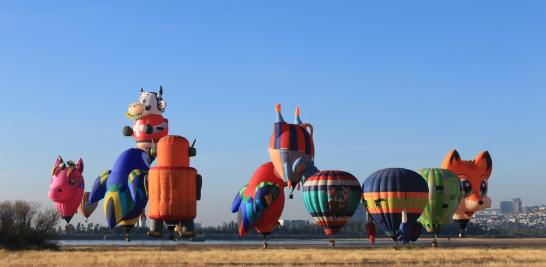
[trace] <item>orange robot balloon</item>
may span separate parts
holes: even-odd
[[[157,156],[157,165],[150,169],[148,177],[148,191],[149,199],[148,203],[149,211],[148,211],[150,219],[165,221],[171,233],[171,238],[174,238],[173,230],[175,230],[184,236],[189,237],[193,236],[193,221],[196,216],[196,201],[201,199],[201,189],[202,179],[195,168],[190,167],[190,157],[195,156],[196,151],[193,145],[190,147],[188,140],[180,136],[166,136],[158,141]]]

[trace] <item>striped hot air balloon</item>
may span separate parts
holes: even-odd
[[[418,220],[429,233],[434,233],[435,237],[432,245],[437,246],[437,236],[447,223],[448,224],[455,211],[459,205],[462,197],[462,193],[459,178],[455,173],[444,169],[436,168],[430,168],[417,171],[424,179],[427,182],[429,190],[429,197],[423,213]]]
[[[300,170],[294,171],[296,160],[301,159],[308,163],[307,166],[311,167],[309,163],[313,162],[315,152],[313,138],[313,127],[309,124],[301,122],[300,115],[300,111],[298,107],[296,110],[296,117],[294,125],[285,122],[281,114],[281,107],[278,103],[276,107],[277,118],[269,144],[269,153],[271,161],[275,167],[275,171],[287,182],[289,188],[293,188],[301,182],[304,170]]]
[[[363,200],[368,212],[376,223],[382,227],[386,234],[395,240],[400,240],[406,243],[410,240],[416,240],[417,236],[411,234],[412,228],[417,227],[417,220],[423,211],[428,199],[428,186],[424,179],[417,173],[408,169],[398,168],[389,168],[375,172],[367,178],[363,185]]]
[[[326,235],[330,236],[336,234],[351,218],[359,205],[362,192],[359,182],[356,177],[347,172],[341,171],[320,171],[307,179],[304,184],[303,189],[303,194],[305,206],[311,215],[315,220],[323,229]],[[333,245],[333,238],[330,244]]]

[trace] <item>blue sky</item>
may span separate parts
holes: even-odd
[[[209,226],[237,218],[228,211],[233,196],[260,164],[268,161],[267,144],[275,117],[274,103],[282,103],[285,119],[292,121],[295,105],[301,105],[303,121],[314,124],[317,166],[322,169],[341,169],[353,173],[361,182],[374,171],[386,167],[403,167],[414,169],[439,166],[445,154],[456,147],[465,159],[473,158],[480,150],[489,149],[495,163],[489,193],[497,207],[499,201],[521,196],[525,204],[545,203],[546,171],[544,115],[546,111],[546,4],[542,1],[460,1],[440,4],[436,1],[369,3],[345,0],[343,5],[322,1],[278,1],[267,3],[252,1],[154,1],[153,5],[127,1],[59,2],[55,5],[41,1],[1,1],[0,9],[0,92],[3,97],[0,112],[4,117],[0,139],[4,140],[0,155],[0,200],[27,199],[50,205],[47,195],[51,168],[57,154],[69,159],[84,158],[86,169],[84,173],[88,188],[101,170],[110,168],[119,153],[134,145],[134,140],[121,136],[121,128],[130,123],[123,115],[128,104],[136,100],[140,88],[156,89],[163,84],[171,133],[197,139],[198,156],[192,163],[204,176],[203,200],[198,205],[198,220]],[[308,218],[299,192],[285,207],[285,218]],[[101,209],[92,216],[92,221],[104,223]]]

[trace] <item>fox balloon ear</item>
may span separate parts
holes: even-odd
[[[461,158],[457,150],[453,149],[446,155],[442,163],[442,168],[447,169],[451,168],[450,167],[458,165],[458,164],[461,160]]]
[[[476,156],[475,161],[476,166],[481,169],[490,173],[492,170],[492,159],[488,151],[483,151],[478,155]]]
[[[76,169],[81,173],[83,173],[84,168],[84,164],[82,159],[80,158],[76,166]]]

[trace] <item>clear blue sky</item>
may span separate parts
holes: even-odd
[[[0,200],[27,199],[50,204],[47,195],[51,168],[57,154],[69,159],[84,158],[86,168],[84,173],[88,189],[101,170],[110,168],[119,153],[135,144],[133,140],[122,136],[120,128],[130,123],[123,115],[128,104],[136,100],[139,88],[154,89],[164,85],[171,133],[197,139],[198,157],[192,163],[204,176],[203,200],[199,203],[198,220],[209,226],[237,218],[227,211],[234,194],[260,164],[268,161],[267,145],[275,117],[274,103],[283,103],[285,119],[292,121],[294,106],[301,105],[303,120],[315,125],[316,163],[320,169],[341,169],[353,173],[362,181],[375,170],[395,166],[413,169],[439,166],[445,154],[454,147],[468,160],[485,148],[492,153],[494,169],[490,184],[490,195],[495,202],[521,196],[525,204],[545,203],[546,173],[546,124],[546,3],[539,1],[459,1],[440,4],[436,1],[405,1],[372,4],[361,1],[343,1],[344,5],[318,1],[275,1],[271,3],[252,1],[156,1],[148,5],[125,1],[80,2],[2,1],[0,5],[0,82],[2,122],[0,164]],[[299,192],[285,207],[285,218],[308,218]],[[91,218],[104,223],[101,209]]]

